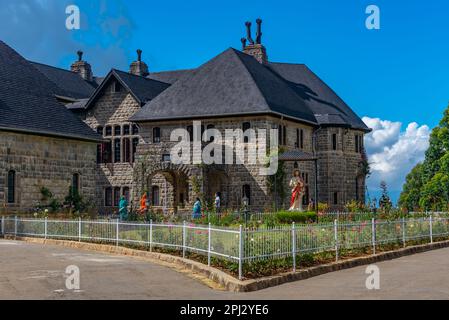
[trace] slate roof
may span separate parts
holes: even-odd
[[[35,67],[2,41],[0,41],[0,129],[63,137],[83,140],[98,141],[102,138],[62,104],[58,102],[54,96],[55,88],[55,84],[46,77]]]
[[[306,103],[313,112],[317,121],[321,125],[345,125],[366,131],[370,130],[365,124],[341,98],[324,82],[304,64],[273,63],[269,63],[269,67],[275,72],[285,79],[294,89],[297,93]]]
[[[134,121],[152,121],[169,119],[252,114],[276,114],[312,124],[324,126],[329,125],[346,126],[366,131],[370,130],[344,101],[305,65],[295,64],[270,63],[266,66],[259,63],[252,57],[240,51],[230,48],[197,69],[157,73],[149,76],[172,83],[172,86],[148,103],[130,119]]]
[[[170,84],[155,80],[131,74],[120,70],[112,69],[109,73],[103,80],[101,84],[87,101],[72,104],[67,107],[74,109],[78,109],[82,108],[87,109],[91,107],[99,96],[102,91],[107,85],[112,78],[117,79],[134,97],[142,106],[147,102],[153,99],[170,86]]]
[[[179,70],[169,71],[150,73],[150,75],[146,78],[148,78],[164,82],[169,84],[173,84],[174,83],[183,77],[188,75],[194,72],[195,69],[185,69],[183,70]]]
[[[316,156],[315,158],[312,154],[299,150],[290,150],[292,151],[287,151],[279,155],[279,160],[282,161],[311,161],[316,160]]]
[[[283,79],[266,67],[257,62],[253,57],[234,49],[230,48],[197,69],[185,75],[154,99],[148,103],[130,119],[134,122],[142,121],[170,119],[252,114],[271,114],[284,115],[316,125],[316,120],[312,112],[305,103]]]
[[[71,71],[58,68],[34,62],[29,62],[34,66],[51,81],[54,83],[56,90],[55,94],[61,96],[76,99],[81,99],[90,97],[95,90],[98,85],[94,82],[90,82],[86,81],[78,74]]]

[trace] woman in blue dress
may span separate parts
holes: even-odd
[[[196,200],[193,207],[193,219],[197,219],[201,218],[201,202],[199,198],[196,198]]]

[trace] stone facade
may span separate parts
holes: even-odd
[[[97,100],[92,108],[87,111],[84,120],[93,130],[100,130],[103,135],[104,139],[111,142],[111,161],[97,161],[95,178],[96,184],[96,191],[95,193],[96,203],[101,213],[111,213],[117,210],[116,204],[118,203],[117,194],[123,195],[129,191],[129,198],[132,198],[133,188],[133,140],[138,139],[140,143],[140,137],[133,129],[133,125],[128,120],[136,111],[140,109],[140,105],[131,94],[125,91],[123,87],[117,92],[114,82],[105,87],[103,93]],[[105,194],[108,188],[112,188],[112,203],[106,203]],[[116,132],[116,128],[120,128],[120,133]],[[119,145],[114,142],[120,141]],[[120,155],[116,158],[117,153]],[[120,149],[116,150],[118,146]]]
[[[154,122],[141,124],[141,131],[143,143],[138,147],[137,156],[137,166],[142,169],[139,173],[138,193],[145,191],[149,192],[151,198],[155,187],[158,192],[159,199],[155,201],[162,210],[175,211],[186,207],[190,209],[196,197],[202,195],[206,202],[213,202],[215,192],[221,192],[222,207],[238,209],[242,205],[243,189],[245,185],[250,187],[251,210],[271,210],[275,194],[268,188],[268,177],[260,174],[259,170],[264,164],[248,164],[248,158],[255,155],[247,153],[252,144],[251,139],[245,146],[245,164],[205,165],[172,165],[169,157],[171,150],[178,142],[170,142],[170,135],[175,129],[193,126],[193,121],[169,121],[167,122]],[[249,123],[251,129],[263,129],[268,130],[282,126],[286,128],[286,133],[281,144],[283,150],[293,150],[299,147],[305,152],[313,153],[313,127],[303,124],[266,116],[258,117],[250,117],[205,119],[201,121],[201,125],[206,129],[211,125],[221,133],[223,140],[228,145],[230,141],[225,139],[225,130],[242,129],[243,123]],[[315,174],[313,162],[298,162],[298,169],[307,177],[308,194],[310,198],[315,198],[314,190]],[[286,186],[294,171],[294,163],[285,163],[286,176],[284,186]],[[297,129],[303,132],[302,146],[297,146]],[[279,205],[284,205],[288,203],[289,191],[287,188],[285,199],[279,199]],[[160,138],[155,139],[154,134],[160,131]],[[192,145],[191,150],[193,156],[194,151]],[[203,143],[204,148],[208,143]],[[178,184],[185,183],[182,187]]]
[[[341,209],[348,201],[355,200],[363,203],[365,200],[365,181],[366,175],[363,170],[364,154],[363,137],[365,132],[350,129],[333,127],[318,129],[316,133],[316,153],[319,160],[318,163],[319,198],[320,202],[328,203],[332,207],[336,209]],[[360,137],[358,142],[356,142],[357,137]]]
[[[95,170],[95,156],[96,144],[92,142],[85,142],[77,140],[41,136],[0,131],[0,212],[7,214],[30,212],[42,202],[41,188],[45,187],[50,190],[57,201],[62,202],[69,193],[69,188],[72,184],[73,175],[77,174],[79,178],[79,194],[87,201],[92,201],[95,190],[94,174]],[[15,195],[13,203],[8,203],[8,172],[15,172],[15,186],[14,191]]]

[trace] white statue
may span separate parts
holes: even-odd
[[[291,200],[290,207],[289,211],[303,211],[302,203],[304,194],[304,183],[302,179],[301,180],[300,171],[295,169],[294,174],[294,175],[290,181],[290,184],[289,184],[292,189],[292,195]]]

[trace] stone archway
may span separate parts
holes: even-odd
[[[151,171],[147,173],[146,182],[146,189],[148,190],[150,206],[156,209],[162,210],[165,213],[175,213],[189,206],[191,203],[190,169],[186,166],[180,165],[174,165],[170,163],[162,163],[153,167]],[[157,194],[160,199],[153,199]]]

